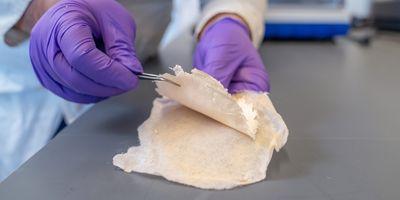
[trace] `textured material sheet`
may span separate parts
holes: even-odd
[[[180,66],[175,66],[174,70],[176,75],[164,74],[163,77],[178,83],[182,86],[178,87],[172,84],[164,82],[157,82],[157,88],[156,90],[160,95],[168,97],[191,109],[206,115],[216,120],[249,136],[254,139],[258,126],[258,122],[255,118],[257,114],[252,107],[252,105],[242,101],[236,102],[222,85],[222,84],[207,74],[194,68],[191,74],[184,72]]]
[[[266,170],[274,149],[278,151],[286,142],[288,131],[280,116],[275,110],[267,95],[253,92],[245,92],[232,96],[227,93],[223,93],[231,102],[240,102],[251,106],[255,113],[258,126],[254,139],[207,116],[185,106],[167,97],[157,98],[154,102],[150,117],[138,128],[139,134],[140,146],[129,148],[127,153],[117,155],[112,159],[115,165],[127,172],[137,172],[163,176],[168,180],[205,189],[228,189],[233,187],[257,182],[263,180],[266,176]],[[203,85],[211,84],[211,88],[203,90],[196,88],[197,98],[202,98],[205,104],[212,100],[209,95],[223,87],[219,84],[214,84],[215,80],[201,73]],[[180,79],[179,70],[177,70],[177,81],[183,85],[188,81],[197,82],[196,78],[191,78],[196,72],[191,75],[187,74],[187,79]],[[169,88],[161,87],[158,83],[158,92],[162,94]],[[214,105],[216,110],[224,106],[217,104],[225,101],[218,101]],[[176,96],[183,95],[176,89]],[[190,90],[185,90],[187,95],[191,95]],[[240,111],[234,114],[240,115]]]

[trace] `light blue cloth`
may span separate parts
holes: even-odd
[[[26,41],[16,47],[9,47],[4,42],[4,34],[20,17],[24,11],[30,0],[0,0],[0,182],[3,180],[46,144],[54,134],[60,123],[63,116],[69,124],[90,107],[90,105],[82,105],[66,102],[48,91],[41,86],[35,75],[29,59],[29,41]]]
[[[28,40],[17,47],[12,48],[7,46],[2,42],[0,44],[0,181],[6,177],[47,143],[54,133],[61,121],[62,115],[60,106],[61,100],[41,87],[35,76],[29,60],[28,51]]]

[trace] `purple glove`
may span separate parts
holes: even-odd
[[[210,26],[203,34],[195,49],[194,61],[193,65],[197,68],[209,74],[221,82],[224,87],[227,88],[230,93],[235,93],[243,90],[264,91],[269,92],[270,86],[268,76],[261,58],[255,47],[252,44],[247,26],[238,21],[231,18],[223,18]]]
[[[117,95],[135,88],[138,83],[138,79],[135,73],[142,72],[142,67],[136,56],[134,44],[136,25],[129,13],[119,4],[114,0],[63,0],[48,10],[40,19],[32,30],[30,45],[30,58],[35,71],[42,85],[61,97],[74,102],[83,103],[90,103],[97,102],[111,96]]]

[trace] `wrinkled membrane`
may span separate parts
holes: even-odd
[[[177,65],[174,69],[176,75],[164,74],[163,76],[181,85],[181,88],[167,82],[157,82],[157,92],[164,97],[154,99],[151,115],[138,129],[140,145],[129,148],[127,152],[114,156],[113,164],[128,173],[135,172],[151,174],[161,176],[170,181],[205,189],[227,189],[260,181],[266,178],[266,171],[274,150],[279,151],[287,141],[288,130],[284,122],[273,106],[267,94],[247,91],[232,95],[227,92],[219,82],[205,73],[195,69],[190,73],[185,72]]]

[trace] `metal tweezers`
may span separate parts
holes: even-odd
[[[144,80],[160,81],[164,81],[172,84],[179,87],[181,86],[177,83],[169,79],[162,77],[159,75],[147,73],[138,73],[137,75],[139,79]]]

